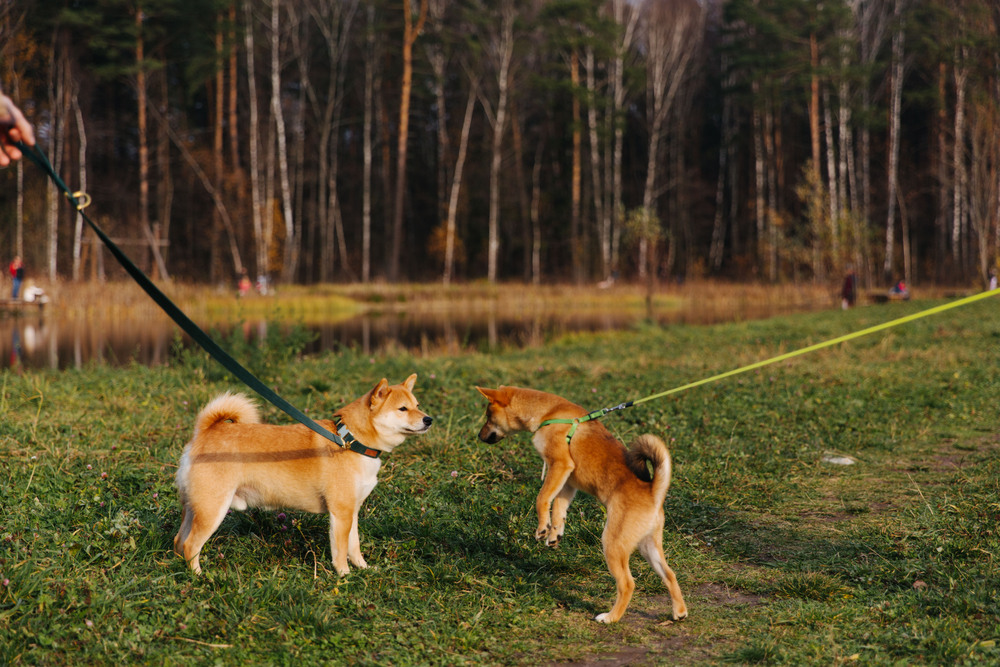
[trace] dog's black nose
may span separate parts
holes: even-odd
[[[433,422],[433,418],[429,416],[425,416],[423,419],[423,423],[427,426],[429,427],[432,423]]]

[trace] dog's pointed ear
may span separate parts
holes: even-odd
[[[504,406],[509,405],[509,393],[504,386],[495,390],[476,386],[476,389],[488,400],[492,403]]]
[[[371,391],[369,395],[369,404],[372,408],[384,401],[388,394],[388,382],[386,378],[382,378]]]
[[[408,391],[412,392],[414,386],[418,376],[415,372],[409,376],[404,382],[403,385]]]

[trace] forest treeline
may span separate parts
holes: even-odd
[[[1000,4],[990,0],[111,0],[6,0],[0,10],[0,79],[37,128],[39,143],[65,181],[94,199],[88,213],[157,279],[226,282],[243,273],[283,282],[514,280],[535,282],[718,277],[762,281],[834,281],[851,265],[868,287],[893,281],[979,283],[996,267],[1000,237]],[[121,276],[73,209],[29,162],[0,173],[0,249],[25,256],[34,274],[71,281]]]

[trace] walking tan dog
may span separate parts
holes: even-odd
[[[547,545],[556,546],[563,535],[567,510],[578,489],[595,496],[608,510],[602,538],[603,550],[608,567],[616,582],[617,595],[612,609],[595,617],[598,622],[611,623],[619,620],[627,608],[635,587],[629,564],[630,556],[637,548],[661,578],[672,599],[672,616],[676,621],[689,615],[675,575],[667,564],[662,547],[662,535],[665,521],[663,505],[671,479],[671,458],[662,440],[652,435],[639,436],[627,450],[599,421],[581,421],[568,443],[567,436],[573,424],[542,424],[551,419],[576,419],[588,415],[584,409],[558,396],[536,390],[502,386],[495,390],[476,387],[488,400],[486,422],[479,434],[480,440],[493,444],[512,432],[525,431],[533,434],[532,443],[541,456],[548,471],[536,500],[538,520],[536,539],[545,539]],[[652,480],[646,467],[647,460],[653,464]]]
[[[348,573],[348,559],[356,568],[368,567],[361,553],[358,530],[358,513],[362,503],[376,486],[381,452],[390,452],[409,435],[427,432],[433,419],[420,410],[412,390],[417,377],[414,373],[403,384],[390,386],[384,378],[371,391],[336,412],[341,437],[351,446],[342,448],[303,425],[262,425],[256,405],[242,394],[224,393],[207,404],[197,416],[192,440],[186,445],[175,477],[183,510],[180,530],[174,540],[174,550],[185,559],[196,574],[201,572],[199,557],[203,545],[218,528],[230,507],[241,511],[250,507],[297,509],[330,515],[329,533],[333,565],[340,576]],[[332,431],[339,430],[332,420],[320,420],[320,424]]]

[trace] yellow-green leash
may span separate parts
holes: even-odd
[[[625,402],[615,406],[596,410],[576,419],[552,419],[542,422],[539,428],[552,424],[572,424],[567,434],[567,442],[570,441],[577,427],[580,423],[599,418],[610,412],[630,407],[757,369],[881,331],[956,308],[1000,294],[1000,288],[979,293],[909,315],[805,347],[706,378],[692,382],[658,393],[643,398]]]

